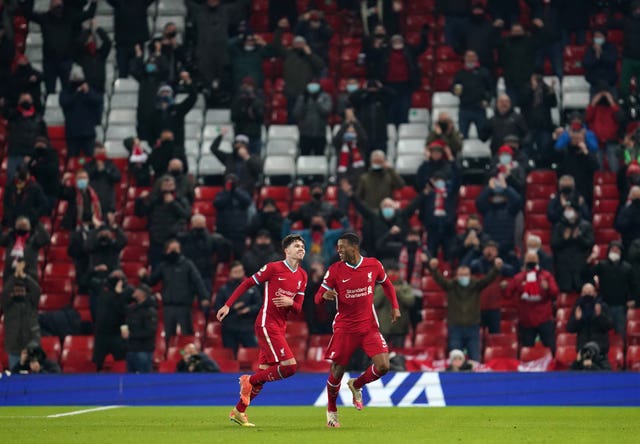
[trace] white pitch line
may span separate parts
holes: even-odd
[[[46,416],[46,418],[58,418],[62,417],[79,415],[93,412],[109,410],[119,408],[124,406],[114,405],[109,406],[105,406],[88,409],[79,410],[75,411],[50,415]]]

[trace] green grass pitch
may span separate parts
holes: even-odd
[[[243,428],[229,421],[227,417],[230,408],[210,407],[125,407],[71,416],[52,418],[46,416],[84,409],[88,407],[2,407],[0,411],[0,443],[30,442],[37,443],[127,444],[220,443],[236,444],[249,443],[281,444],[294,443],[308,444],[353,443],[411,444],[430,443],[573,443],[626,443],[637,442],[640,431],[640,408],[576,408],[516,407],[368,408],[361,412],[345,407],[340,408],[341,429],[326,429],[324,409],[312,407],[255,407],[248,410],[250,420],[256,423],[256,428]]]

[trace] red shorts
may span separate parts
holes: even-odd
[[[382,334],[376,329],[372,329],[368,332],[364,333],[354,333],[338,332],[334,333],[327,348],[325,355],[325,359],[342,366],[347,366],[352,355],[359,346],[370,357],[383,353],[388,353],[388,346]]]
[[[256,326],[255,331],[259,348],[259,365],[274,364],[294,358],[294,355],[289,346],[286,340],[284,332],[274,332],[258,326]]]

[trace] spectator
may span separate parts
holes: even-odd
[[[524,270],[517,274],[511,281],[506,290],[507,296],[518,302],[519,330],[519,344],[526,347],[533,347],[538,334],[544,346],[550,348],[555,354],[555,327],[552,310],[552,305],[559,292],[557,283],[552,273],[540,268],[537,254],[528,252],[525,256],[525,265]]]
[[[545,166],[550,165],[553,159],[552,139],[551,134],[554,128],[550,110],[558,106],[557,96],[555,92],[555,79],[550,86],[544,81],[542,75],[538,73],[534,73],[520,95],[519,100],[524,119],[527,124],[531,137],[530,155],[538,166]]]
[[[565,18],[562,10],[562,2],[554,1],[542,1],[538,0],[534,3],[532,24],[541,29],[542,39],[536,58],[536,70],[543,72],[545,59],[549,58],[552,68],[553,74],[561,80],[563,76],[563,54],[565,43],[563,40],[563,22]]]
[[[34,145],[34,152],[29,162],[29,171],[43,191],[47,200],[47,205],[45,214],[50,214],[55,209],[60,192],[59,161],[58,154],[53,147],[51,147],[48,139],[44,137],[36,137]]]
[[[451,255],[453,260],[458,260],[459,264],[469,266],[472,260],[481,255],[482,247],[491,239],[484,231],[480,219],[477,214],[470,214],[467,219],[465,231],[457,235],[452,247]]]
[[[69,82],[64,85],[59,97],[59,101],[64,113],[65,121],[65,132],[69,155],[70,157],[92,156],[96,137],[95,126],[100,123],[103,103],[103,98],[97,91],[93,90],[85,80],[84,72],[78,65],[74,65],[69,78]]]
[[[575,182],[572,176],[568,175],[560,176],[558,183],[558,192],[550,199],[547,209],[547,218],[551,224],[555,224],[561,220],[564,209],[569,206],[572,206],[578,209],[582,219],[587,220],[591,220],[591,214],[584,198],[575,187]]]
[[[262,172],[262,164],[258,155],[252,154],[249,150],[249,138],[243,134],[239,134],[235,136],[232,153],[226,153],[220,150],[220,145],[224,136],[227,134],[227,129],[223,127],[220,135],[211,143],[210,150],[225,166],[225,176],[232,174],[236,176],[238,188],[252,195]]]
[[[415,187],[416,191],[420,192],[428,185],[432,185],[436,175],[440,176],[446,183],[447,188],[452,194],[457,194],[460,182],[459,171],[451,149],[444,140],[437,139],[425,146],[425,159],[418,168],[415,180]]]
[[[126,353],[127,367],[127,371],[131,373],[149,373],[152,371],[153,355],[155,348],[155,340],[158,323],[158,317],[155,298],[152,294],[152,290],[145,285],[140,285],[133,292],[132,297],[133,301],[126,309],[126,324],[121,329],[122,336],[126,343],[127,355]]]
[[[502,290],[503,284],[496,279],[481,292],[480,304],[481,316],[481,326],[487,328],[490,334],[500,333],[501,310],[502,304]],[[471,261],[470,266],[471,273],[474,275],[483,275],[488,273],[492,268],[496,258],[498,258],[498,243],[489,241],[482,246],[482,255]],[[517,268],[507,263],[503,263],[500,276],[507,278],[512,278],[517,272]]]
[[[332,334],[332,323],[336,313],[336,309],[335,302],[326,300],[321,304],[315,304],[313,297],[320,287],[322,283],[325,272],[324,264],[320,261],[314,261],[310,264],[310,268],[309,278],[305,292],[305,297],[303,301],[303,310],[310,334],[314,334],[325,335]]]
[[[383,24],[379,24],[374,27],[373,35],[369,34],[364,37],[362,41],[362,48],[361,50],[364,57],[367,78],[372,79],[381,80],[380,77],[384,67],[383,65],[384,59],[383,55],[388,51],[390,44],[390,40],[387,34],[386,28]],[[361,63],[360,58],[357,62]]]
[[[162,36],[162,53],[168,62],[169,70],[168,83],[176,90],[184,91],[186,82],[181,77],[181,73],[187,71],[187,55],[184,46],[178,44],[178,30],[175,22],[169,22],[164,25]],[[189,85],[186,86],[188,90]]]
[[[609,349],[609,332],[614,326],[607,303],[597,293],[595,286],[589,283],[587,283],[582,286],[580,297],[576,302],[570,319],[567,325],[568,332],[577,334],[576,347],[576,351],[581,351],[589,342],[595,342],[598,346],[603,356],[606,357]]]
[[[196,267],[193,262],[182,255],[180,242],[176,239],[171,239],[166,242],[163,260],[158,266],[153,268],[150,276],[145,268],[140,269],[138,274],[142,282],[152,287],[162,281],[162,290],[163,312],[166,341],[177,334],[177,328],[179,324],[182,335],[193,335],[192,306],[193,299],[196,295],[203,310],[208,309],[210,296]]]
[[[342,225],[345,229],[349,227],[348,219],[346,215],[332,204],[323,200],[325,191],[321,183],[315,182],[310,187],[310,192],[312,200],[300,206],[298,210],[291,211],[287,217],[291,224],[301,220],[303,228],[310,228],[312,218],[319,215],[324,219],[327,226],[331,226],[333,223]]]
[[[184,122],[186,114],[192,109],[197,100],[197,93],[189,75],[187,71],[180,72],[180,78],[189,94],[184,100],[179,103],[175,102],[173,89],[168,85],[163,85],[158,89],[157,98],[155,109],[151,112],[149,125],[150,131],[149,140],[154,141],[159,139],[163,130],[168,129],[172,131],[174,135],[176,145],[179,147],[184,147],[185,137],[185,126]]]
[[[1,224],[5,227],[13,227],[18,217],[23,216],[27,217],[33,226],[38,225],[40,217],[47,215],[47,201],[41,186],[32,178],[27,165],[21,165],[17,170],[14,179],[7,183],[3,199],[3,204],[4,212]]]
[[[214,278],[217,267],[218,261],[223,262],[229,257],[230,243],[218,233],[209,233],[206,226],[207,222],[205,217],[201,214],[194,214],[191,218],[191,227],[189,231],[183,234],[178,237],[182,246],[182,250],[186,258],[192,261],[198,270],[206,288],[209,294],[212,292],[212,282]]]
[[[638,295],[637,279],[630,264],[622,258],[623,247],[621,242],[613,241],[608,246],[606,258],[598,262],[599,248],[593,248],[595,250],[587,260],[584,278],[584,282],[597,282],[601,299],[608,307],[608,316],[613,322],[613,327],[618,335],[624,338],[626,331],[626,317],[627,307],[632,308]]]
[[[232,349],[235,356],[240,345],[244,347],[257,347],[257,341],[254,332],[254,323],[262,303],[262,299],[258,289],[256,287],[252,287],[243,294],[234,304],[229,312],[230,322],[226,322],[222,324],[222,339],[224,347]],[[245,270],[241,262],[235,261],[230,264],[229,273],[229,280],[218,291],[215,301],[215,308],[216,312],[224,305],[234,291],[246,277]]]
[[[424,271],[427,267],[428,257],[428,251],[423,247],[422,240],[422,232],[417,228],[410,228],[406,235],[405,241],[400,251],[397,259],[399,270],[399,275],[401,280],[406,282],[415,289],[422,289],[422,276]]]
[[[593,188],[593,177],[595,172],[599,166],[596,155],[598,147],[597,140],[595,143],[595,151],[590,148],[588,139],[590,133],[594,138],[593,133],[587,132],[582,128],[577,130],[572,129],[568,145],[561,153],[561,160],[558,166],[557,174],[564,175],[571,175],[574,179],[576,188],[583,196],[588,206],[592,204]],[[564,135],[557,140],[556,147],[557,147]],[[578,125],[576,123],[571,125]]]
[[[72,65],[74,43],[78,36],[76,32],[83,21],[93,18],[97,8],[97,0],[91,0],[89,8],[85,11],[78,11],[69,5],[65,5],[63,0],[51,0],[49,10],[45,12],[33,12],[34,3],[29,1],[24,9],[25,14],[27,19],[40,25],[43,37],[43,62],[45,86],[47,94],[52,94],[56,92],[56,80],[59,79],[63,87],[68,83]]]
[[[240,135],[245,134],[249,139],[249,144],[248,146],[250,154],[258,156],[261,154],[262,146],[261,135],[265,112],[265,100],[263,92],[255,88],[255,81],[250,77],[244,77],[231,104],[231,119],[234,125],[234,134]]]
[[[320,57],[328,67],[329,59],[329,42],[333,35],[333,31],[330,26],[325,20],[321,12],[315,9],[311,9],[298,18],[297,24],[293,29],[294,34],[304,37],[312,51]]]
[[[468,372],[473,370],[473,366],[471,362],[467,361],[465,355],[460,349],[454,349],[449,352],[448,366],[445,371],[452,372]]]
[[[623,115],[620,107],[611,93],[605,90],[602,90],[595,94],[586,110],[585,119],[587,123],[592,130],[598,141],[600,148],[597,153],[601,169],[605,169],[604,159],[606,155],[608,169],[616,174],[619,168],[619,160],[620,155],[619,150],[618,135]]]
[[[345,113],[347,109],[351,109],[353,112],[353,104],[351,100],[351,95],[360,89],[360,82],[358,78],[354,77],[349,77],[346,81],[343,89],[339,90],[337,94],[335,109],[335,114],[339,116],[340,118],[345,119]]]
[[[60,367],[55,363],[51,361],[47,358],[45,353],[40,346],[35,345],[22,350],[20,354],[20,358],[17,364],[11,367],[11,372],[15,374],[55,374],[61,372]]]
[[[462,135],[455,126],[455,123],[448,112],[441,111],[438,115],[435,123],[427,138],[426,144],[429,145],[437,140],[442,140],[450,150],[454,158],[459,156],[462,151],[463,139]]]
[[[446,44],[455,48],[460,48],[465,39],[469,22],[469,18],[472,2],[471,0],[437,0],[435,12],[439,15],[443,15],[445,18],[444,36]]]
[[[282,238],[283,223],[284,221],[283,217],[274,200],[270,198],[265,198],[262,203],[262,207],[252,217],[247,228],[247,234],[254,239],[259,231],[264,230],[269,232],[273,244],[278,245]]]
[[[439,263],[437,259],[430,259],[429,267],[434,279],[447,295],[447,308],[448,347],[450,350],[466,348],[469,358],[475,361],[480,361],[480,324],[481,320],[480,303],[480,293],[486,287],[497,277],[503,264],[501,259],[497,258],[491,271],[481,279],[473,279],[469,268],[465,266],[458,267],[455,279],[445,279],[438,270]]]
[[[575,112],[568,116],[569,126],[565,129],[557,128],[554,134],[556,150],[565,150],[572,145],[576,146],[582,141],[588,149],[588,151],[596,153],[598,150],[598,141],[594,133],[586,125],[584,120],[580,114]]]
[[[9,10],[13,8],[9,5],[3,8],[2,17],[1,16],[2,23],[0,27],[0,97],[4,97],[8,94],[10,77],[12,73],[11,68],[14,59],[15,51],[15,47],[13,27]]]
[[[115,215],[111,212],[108,216],[110,224],[97,227],[89,232],[83,245],[84,251],[88,256],[88,266],[87,273],[81,277],[84,281],[84,285],[89,288],[90,302],[90,310],[92,315],[92,319],[96,319],[99,301],[99,294],[104,284],[103,280],[113,272],[120,269],[120,255],[127,243],[127,237],[120,227],[116,223]]]
[[[520,4],[512,2],[509,0],[488,0],[487,4],[489,13],[493,18],[496,24],[500,26],[513,27],[517,22],[520,16],[521,12]]]
[[[19,55],[16,59],[16,65],[7,83],[7,90],[5,94],[0,94],[8,99],[8,104],[12,107],[17,106],[20,94],[27,93],[31,96],[36,112],[42,115],[44,111],[44,107],[42,101],[41,85],[43,81],[43,76],[42,72],[34,68],[25,55]]]
[[[158,94],[160,87],[168,82],[170,69],[169,62],[162,53],[162,45],[161,41],[156,39],[151,41],[149,45],[148,56],[145,61],[142,46],[138,44],[135,45],[135,56],[131,62],[130,67],[130,73],[139,84],[137,110],[137,132],[139,137],[151,144],[157,142],[153,138],[153,116],[158,100]]]
[[[38,307],[40,296],[40,288],[36,279],[28,274],[25,269],[27,264],[24,260],[18,260],[12,273],[6,274],[2,294],[2,310],[4,314],[4,324],[5,328],[4,347],[9,356],[9,367],[13,368],[20,360],[21,351],[28,346],[39,343],[40,333],[38,322]]]
[[[4,262],[4,276],[10,276],[12,271],[16,266],[18,261],[24,261],[24,272],[36,280],[38,277],[38,256],[41,249],[50,244],[50,236],[42,224],[38,222],[33,228],[28,217],[20,216],[16,218],[14,229],[0,234],[0,246],[5,247]]]
[[[469,23],[464,34],[464,39],[461,40],[462,46],[454,48],[458,54],[468,50],[474,51],[478,56],[481,65],[492,71],[494,67],[494,54],[493,47],[486,43],[492,41],[494,32],[494,28],[486,12],[485,5],[479,2],[474,2],[471,8],[471,14],[469,19]]]
[[[300,136],[300,155],[324,155],[327,143],[326,136],[326,128],[328,124],[328,119],[332,109],[332,100],[329,94],[322,91],[320,83],[316,80],[311,80],[306,86],[306,91],[297,97],[293,111],[293,115],[298,125]]]
[[[293,41],[291,48],[285,48],[282,43],[282,35],[289,22],[285,19],[281,19],[278,24],[278,29],[275,31],[273,44],[276,52],[283,60],[283,77],[285,82],[284,93],[287,99],[290,123],[292,122],[294,106],[298,97],[305,93],[308,84],[321,73],[325,66],[323,59],[313,52],[303,36],[296,36]]]
[[[499,64],[503,67],[506,91],[510,99],[516,106],[520,105],[520,99],[524,89],[535,69],[535,60],[536,52],[540,42],[540,33],[539,28],[534,26],[534,35],[527,34],[522,24],[517,22],[513,22],[508,35],[502,38],[498,37],[502,26],[497,26],[502,20],[496,18],[494,40],[497,48]]]
[[[640,186],[632,186],[629,192],[627,201],[619,211],[616,217],[615,226],[616,229],[621,235],[624,247],[627,252],[633,241],[640,238]]]
[[[445,260],[451,260],[451,248],[455,239],[455,228],[457,216],[456,203],[457,205],[457,189],[455,180],[449,180],[442,171],[437,171],[428,182],[422,192],[419,217],[428,234],[427,239],[427,248],[432,258],[438,256],[438,251],[441,246]]]
[[[191,206],[195,199],[195,195],[193,179],[186,174],[184,170],[184,165],[181,159],[175,158],[170,160],[167,170],[167,174],[171,175],[174,179],[176,183],[176,196],[178,197],[185,198]]]
[[[585,71],[585,78],[590,85],[590,91],[592,96],[605,85],[605,90],[615,94],[618,77],[617,66],[618,54],[617,47],[613,44],[607,41],[607,30],[604,28],[600,28],[593,31],[593,43],[587,47],[582,61],[582,65]]]
[[[129,137],[123,140],[123,144],[126,150],[130,153],[128,160],[129,172],[134,184],[140,187],[145,186],[151,186],[151,176],[150,165],[148,162],[150,156],[141,143],[140,139],[136,137]]]
[[[374,150],[370,156],[370,170],[360,176],[355,195],[370,209],[377,209],[380,205],[383,199],[392,197],[393,191],[400,189],[405,185],[404,181],[386,159],[384,151],[380,150]]]
[[[135,214],[139,217],[148,216],[148,227],[150,242],[148,257],[150,266],[154,267],[159,264],[164,248],[164,244],[184,230],[191,212],[187,200],[176,196],[176,183],[172,176],[163,176],[160,180],[160,190],[150,195],[145,190],[135,202]]]
[[[106,213],[116,211],[116,200],[115,187],[121,182],[121,175],[120,171],[117,167],[107,156],[106,150],[104,146],[101,142],[96,142],[95,145],[93,159],[84,166],[89,176],[90,180],[89,184],[98,196],[102,211]]]
[[[286,18],[288,23],[295,27],[298,17],[297,4],[296,0],[281,0],[277,2],[269,2],[269,8],[268,12],[269,16],[269,31],[272,32],[277,29],[282,19]]]
[[[198,350],[195,344],[191,343],[185,346],[181,352],[183,357],[176,365],[176,372],[181,373],[216,373],[221,371],[217,363],[204,353]]]
[[[528,130],[527,125],[522,115],[514,110],[512,106],[512,102],[508,95],[502,94],[498,96],[496,103],[496,108],[494,116],[490,118],[484,128],[479,128],[479,133],[481,140],[486,141],[491,139],[490,146],[493,154],[503,145],[506,136],[515,134],[524,145],[528,139]]]
[[[594,234],[591,224],[582,218],[576,206],[572,204],[564,208],[562,219],[552,227],[551,246],[555,262],[554,271],[560,291],[565,292],[578,291],[582,285],[581,272],[594,244]]]
[[[250,82],[252,87],[256,85],[263,85],[264,81],[264,76],[262,68],[262,64],[264,59],[274,56],[273,49],[270,45],[267,45],[263,38],[259,35],[250,32],[241,37],[237,36],[229,40],[229,56],[231,64],[232,86],[232,90],[236,91],[240,88],[242,84]]]
[[[8,105],[4,107],[5,113],[5,117],[8,121],[7,130],[8,135],[7,140],[7,168],[6,172],[8,181],[13,179],[14,172],[24,161],[24,157],[31,157],[33,154],[36,137],[47,137],[47,128],[41,114],[36,111],[32,96],[28,93],[21,93],[18,100],[17,108],[14,109]]]
[[[383,26],[393,32],[398,32],[400,27],[399,21],[403,10],[403,3],[399,0],[360,0],[359,12],[364,28],[364,33],[368,36],[371,30]]]
[[[244,250],[246,236],[247,232],[249,209],[253,204],[252,197],[244,190],[238,186],[239,180],[235,174],[227,174],[225,177],[225,186],[224,190],[218,193],[214,199],[213,204],[217,210],[216,231],[232,243],[233,252],[235,258],[241,257]]]
[[[75,173],[75,180],[72,181],[70,172],[65,173],[62,180],[61,199],[70,202],[62,220],[61,227],[67,230],[73,230],[81,226],[91,224],[95,227],[101,225],[103,218],[103,213],[97,193],[89,184],[89,176],[86,170],[82,169],[78,169]]]
[[[624,38],[623,42],[622,65],[619,87],[620,91],[620,97],[626,97],[629,93],[631,80],[633,76],[640,77],[640,1],[635,0],[631,3],[630,14],[626,15],[623,26],[623,34]]]
[[[386,153],[388,136],[387,129],[388,119],[387,110],[394,98],[394,92],[377,80],[367,80],[366,88],[355,91],[351,94],[350,100],[353,105],[355,114],[358,120],[362,125],[367,135],[367,146],[362,148],[366,159],[366,153],[371,153],[375,150],[381,150]]]
[[[526,179],[526,175],[525,166],[517,160],[517,156],[513,149],[510,145],[504,144],[498,149],[496,154],[492,160],[492,165],[488,176],[493,177],[503,176],[508,187],[512,187],[521,197],[525,197]]]
[[[133,290],[126,282],[126,277],[122,271],[117,269],[109,272],[109,277],[99,291],[92,317],[94,324],[95,343],[93,353],[93,360],[98,371],[102,370],[103,364],[107,355],[111,354],[114,360],[125,360],[125,345],[121,333],[121,326],[125,324],[126,306]]]
[[[156,179],[168,173],[168,166],[172,159],[178,159],[182,161],[182,165],[188,165],[184,148],[176,143],[173,131],[169,129],[163,129],[160,134],[160,138],[148,157],[148,163],[152,170]]]
[[[628,165],[623,165],[619,168],[616,181],[618,190],[620,204],[619,208],[625,205],[628,198],[630,188],[635,185],[640,185],[640,165],[634,162]]]
[[[459,129],[464,138],[468,137],[470,124],[474,123],[479,133],[485,126],[487,121],[486,114],[486,108],[493,94],[493,82],[490,74],[487,69],[479,65],[477,54],[473,51],[467,50],[464,56],[464,68],[456,73],[453,81],[452,90],[454,94],[460,98],[459,117]]]
[[[560,3],[560,17],[562,17],[563,33],[563,44],[570,45],[573,41],[577,45],[584,45],[586,38],[586,31],[589,26],[590,18],[593,8],[590,2],[586,4],[580,0],[566,0]],[[574,37],[572,41],[572,36]]]
[[[611,366],[605,355],[600,350],[596,342],[588,342],[578,353],[577,357],[570,367],[570,370],[597,371],[611,371]]]
[[[544,270],[553,273],[553,260],[551,256],[542,248],[542,242],[540,237],[536,235],[529,234],[526,239],[526,253],[533,253],[537,254],[538,258],[538,264],[541,270]],[[523,264],[524,262],[524,254],[523,256]]]
[[[356,118],[352,108],[346,108],[344,119],[338,131],[334,136],[333,143],[338,160],[337,165],[337,176],[339,181],[346,180],[353,186],[357,184],[360,177],[365,169],[365,159],[368,153],[366,151],[368,143],[368,138],[365,129]]]
[[[203,2],[197,2],[193,0],[186,0],[189,16],[195,25],[195,56],[200,77],[205,86],[214,90],[228,90],[229,86],[228,80],[229,57],[227,49],[230,30],[245,18],[242,9],[249,2],[243,1],[230,3],[219,0],[207,0]]]
[[[116,55],[118,74],[120,78],[127,78],[130,72],[129,68],[131,63],[135,56],[135,49],[136,45],[143,45],[150,37],[147,18],[147,9],[156,0],[106,0],[114,11],[114,24],[116,48]]]
[[[476,200],[476,206],[478,210],[482,215],[486,234],[493,240],[499,244],[499,251],[501,255],[506,255],[513,252],[516,224],[516,216],[522,210],[523,202],[522,198],[512,187],[507,184],[504,176],[500,175],[496,178],[490,178],[488,187],[485,187]]]
[[[405,280],[401,279],[400,269],[397,263],[389,263],[385,268],[388,276],[395,289],[401,313],[400,319],[396,323],[391,323],[391,303],[385,296],[381,286],[376,286],[374,293],[374,305],[380,325],[380,332],[384,337],[387,343],[395,348],[403,348],[407,334],[409,333],[410,321],[410,316],[409,311],[414,307],[415,297],[412,287]]]
[[[100,27],[93,29],[84,29],[76,43],[74,60],[81,67],[85,75],[89,88],[104,96],[106,81],[106,63],[112,47],[112,42],[106,31]]]
[[[310,263],[321,261],[326,268],[335,261],[336,246],[338,238],[345,232],[344,228],[331,229],[326,223],[323,217],[319,215],[314,215],[311,220],[309,229],[292,230],[286,219],[283,229],[283,237],[293,233],[301,236],[304,240],[307,253],[303,265],[308,268]]]

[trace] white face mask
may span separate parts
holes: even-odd
[[[539,250],[537,249],[539,248],[535,248],[529,247],[527,249],[527,253],[533,254],[537,254]]]
[[[570,221],[574,221],[576,216],[576,214],[574,210],[572,209],[567,209],[569,210],[565,210],[563,214],[566,219]]]
[[[621,257],[619,253],[615,252],[610,252],[608,256],[609,260],[610,260],[613,262],[617,262],[619,261]]]

